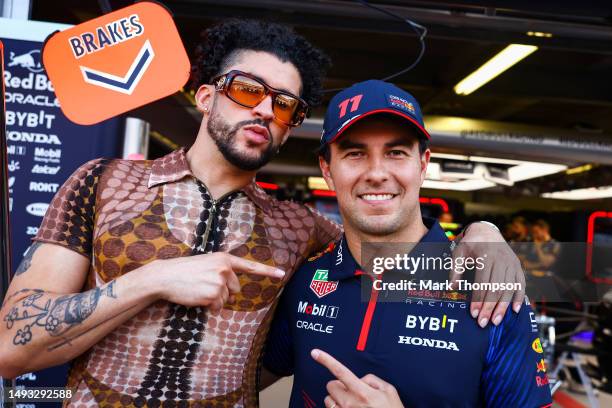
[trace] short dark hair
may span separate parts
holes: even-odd
[[[317,155],[322,157],[328,164],[331,159],[331,150],[328,144],[324,146],[319,148],[316,152]],[[378,117],[382,116],[389,120],[394,122],[400,126],[406,126],[406,120],[401,118],[395,115],[385,113],[376,115],[374,116]],[[419,146],[419,153],[422,155],[429,147],[429,140],[423,138],[416,135],[416,132],[414,137],[417,137]],[[371,118],[365,118],[362,120],[368,120]]]
[[[331,64],[329,57],[310,43],[303,37],[295,33],[290,27],[276,23],[267,22],[256,20],[230,19],[207,29],[201,35],[203,40],[196,48],[191,80],[192,86],[195,90],[202,85],[211,83],[212,78],[223,73],[225,69],[233,63],[243,50],[263,51],[274,55],[284,62],[291,62],[298,70],[303,84],[301,97],[311,106],[320,105],[322,81],[326,71]]]

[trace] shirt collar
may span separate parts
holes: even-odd
[[[328,274],[330,280],[343,280],[354,276],[363,270],[356,261],[349,249],[347,244],[345,235],[343,234],[339,242],[336,243],[333,251],[333,255],[330,260],[330,270]],[[444,231],[437,220],[423,217],[423,222],[429,231],[420,239],[419,244],[426,243],[443,243],[449,241]],[[434,250],[438,250],[437,246]]]
[[[187,176],[195,177],[191,171],[187,160],[185,148],[183,147],[153,161],[147,187],[151,188],[158,185],[178,181]],[[253,180],[247,186],[240,190],[259,207],[263,209],[267,212],[271,209],[271,202],[272,198]]]
[[[177,181],[187,176],[193,176],[188,164],[186,157],[185,148],[180,148],[160,158],[153,160],[151,168],[151,172],[149,177],[148,184],[149,188],[162,184]]]

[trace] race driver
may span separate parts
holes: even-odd
[[[418,243],[411,255],[448,256],[449,242],[437,221],[423,219],[420,212],[419,193],[430,157],[429,135],[424,127],[418,102],[408,93],[387,82],[369,80],[345,89],[333,98],[327,111],[321,143],[320,167],[327,184],[336,192],[345,234],[334,246],[303,264],[287,285],[279,303],[266,348],[262,385],[272,376],[295,375],[289,406],[310,408],[325,406],[329,408],[380,407],[482,406],[499,407],[546,407],[552,403],[535,317],[528,305],[516,313],[507,313],[499,326],[481,327],[470,317],[465,295],[454,291],[381,290],[381,284],[373,285],[374,280],[397,282],[402,273],[373,275],[360,266],[367,249],[362,243]],[[447,276],[442,270],[418,270],[412,277],[422,280],[435,278],[437,282]],[[387,297],[399,295],[401,301],[387,301]]]

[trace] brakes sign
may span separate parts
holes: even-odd
[[[171,15],[164,7],[156,3],[144,1],[54,34],[48,38],[43,50],[43,63],[54,88],[64,114],[75,123],[86,125],[94,124],[177,92],[188,80],[190,69],[189,60]]]

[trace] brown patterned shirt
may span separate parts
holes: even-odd
[[[206,187],[193,176],[186,160],[185,152],[182,148],[158,160],[138,161],[97,159],[84,164],[68,180],[53,199],[34,240],[61,245],[91,258],[86,290],[97,287],[154,260],[221,251],[283,269],[289,277],[306,257],[339,237],[339,227],[306,206],[271,198],[254,182],[243,189],[213,200]],[[280,280],[242,274],[238,274],[242,289],[235,302],[214,313],[202,307],[191,308],[162,301],[158,301],[121,325],[74,362],[69,377],[69,386],[78,389],[68,406],[179,406],[252,407],[258,404],[256,379],[261,353],[277,297],[283,284]]]

